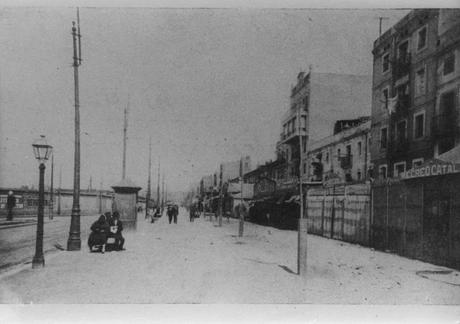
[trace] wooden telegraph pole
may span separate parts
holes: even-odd
[[[50,181],[51,183],[50,188],[50,192],[49,197],[50,195],[49,208],[49,219],[52,220],[54,215],[53,216],[54,210],[54,184],[53,186],[54,180],[54,153],[52,154],[51,173],[51,177]]]
[[[218,224],[220,228],[222,226],[223,202],[223,166],[224,165],[220,164],[220,174],[219,193],[219,215]]]
[[[125,179],[126,177],[126,159],[127,133],[128,121],[127,117],[129,106],[129,96],[127,106],[124,111],[124,118],[123,137],[123,152],[122,171],[122,179]]]
[[[240,162],[240,189],[240,193],[241,199],[239,209],[239,231],[238,236],[242,238],[244,231],[244,215],[243,211],[245,208],[244,204],[243,185],[243,157],[241,157]]]
[[[148,209],[149,203],[151,196],[151,137],[150,135],[149,142],[149,156],[148,173],[148,177],[147,192],[146,197],[145,214],[145,218],[149,217],[148,216]]]
[[[74,21],[72,29],[73,45],[74,89],[75,99],[75,140],[74,163],[74,176],[73,197],[73,201],[71,217],[71,222],[67,247],[67,251],[76,251],[81,249],[80,228],[80,206],[79,202],[80,194],[80,133],[79,90],[78,68],[81,64],[82,61],[81,56],[81,40],[79,16],[79,10],[77,7],[77,12],[78,32]]]
[[[158,165],[158,169],[157,186],[157,201],[156,203],[157,207],[160,207],[160,161],[159,159]],[[162,212],[162,209],[161,210]]]
[[[162,211],[164,209],[165,199],[165,176],[163,172],[162,182],[162,186],[161,203],[161,207]]]
[[[304,150],[301,117],[302,119],[301,110],[306,108],[300,107],[298,111],[298,125],[299,147],[300,152],[299,175],[299,188],[300,208],[300,212],[298,226],[298,267],[297,271],[299,275],[305,278],[307,274],[307,242],[308,228],[307,219],[305,216],[304,206],[303,185],[303,167],[304,161],[303,152]],[[305,141],[305,148],[307,147],[308,133],[308,113],[305,122],[305,128],[306,132]],[[310,78],[310,82],[308,86],[310,91],[311,87],[311,78],[312,68],[310,64],[309,72]],[[310,105],[310,96],[311,94],[309,91],[308,96],[308,108]]]
[[[60,215],[61,213],[61,199],[62,181],[62,166],[60,166],[59,179],[58,199],[57,204],[57,215]]]

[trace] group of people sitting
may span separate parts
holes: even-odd
[[[109,239],[114,238],[113,249],[119,251],[124,250],[123,246],[125,241],[122,235],[123,225],[119,218],[120,218],[120,213],[116,211],[112,213],[107,212],[99,217],[99,219],[91,225],[91,232],[88,239],[88,245],[91,253],[95,247],[98,252],[104,253]]]

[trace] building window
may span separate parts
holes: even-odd
[[[328,163],[329,163],[329,154],[330,153],[326,152],[325,157],[325,162]]]
[[[359,169],[357,172],[357,180],[361,180],[361,172]]]
[[[417,158],[419,159],[414,159],[412,162],[412,168],[418,167],[419,166],[423,164],[424,160],[423,158]]]
[[[422,68],[416,71],[415,80],[415,96],[420,96],[425,94],[426,88],[426,77],[425,68]]]
[[[407,40],[403,42],[398,46],[398,57],[400,60],[405,61],[407,58],[409,53],[408,52],[409,43]]]
[[[390,63],[389,57],[389,53],[387,53],[382,56],[382,72],[384,73],[389,71]]]
[[[406,162],[399,162],[394,164],[394,174],[393,172],[394,177],[398,177],[402,175],[406,170]]]
[[[362,144],[360,140],[357,145],[358,149],[358,156],[361,156],[362,154]]]
[[[302,122],[301,128],[302,126],[303,130],[306,130],[306,116],[302,116],[301,119],[301,124]]]
[[[351,156],[351,145],[346,145],[346,152],[347,156]]]
[[[338,160],[340,158],[341,154],[341,149],[337,149],[337,154]]]
[[[307,172],[307,165],[305,162],[303,165],[303,174],[306,174]]]
[[[387,165],[382,165],[380,166],[379,167],[379,178],[382,179],[386,179],[387,177]]]
[[[455,56],[454,52],[453,52],[449,54],[444,58],[443,69],[443,75],[447,75],[455,71]]]
[[[424,136],[425,126],[425,113],[423,112],[419,113],[414,115],[414,139],[418,139],[423,137]]]
[[[428,27],[424,26],[417,32],[417,51],[419,51],[425,48],[426,48],[427,44],[427,28]]]
[[[385,149],[387,148],[388,140],[388,131],[387,127],[382,127],[380,133],[380,141],[381,149]]]
[[[382,98],[381,100],[385,109],[387,110],[388,108],[389,90],[389,88],[387,87],[382,90]]]
[[[303,147],[303,152],[306,153],[307,151],[307,143],[305,137],[304,138],[302,143]]]
[[[402,120],[404,121],[399,121],[396,125],[396,134],[395,134],[397,142],[402,142],[406,140],[407,136],[406,130],[407,128],[407,124],[406,120]]]

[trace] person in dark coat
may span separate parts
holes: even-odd
[[[191,203],[190,208],[189,214],[190,222],[193,222],[195,217],[196,209],[195,205],[193,203],[192,205]]]
[[[174,214],[174,212],[172,206],[169,205],[167,208],[167,214],[169,222],[169,224],[171,224]]]
[[[120,251],[123,250],[123,247],[125,240],[121,233],[123,230],[123,225],[119,218],[120,217],[119,212],[115,211],[109,223],[110,228],[109,237],[114,237],[115,239],[115,244],[116,250]]]
[[[99,252],[105,253],[105,246],[107,241],[107,237],[109,230],[109,228],[105,215],[101,215],[98,220],[91,225],[91,231],[92,231],[88,239],[88,245],[91,251],[94,246],[99,246]]]
[[[173,219],[175,224],[177,224],[177,220],[179,212],[179,207],[177,205],[173,205]]]
[[[7,220],[9,221],[13,220],[13,209],[16,205],[16,200],[13,194],[13,191],[9,191],[7,199],[7,211],[8,209]]]

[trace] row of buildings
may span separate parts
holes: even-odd
[[[366,76],[308,72],[300,72],[290,94],[290,107],[282,119],[280,139],[276,144],[276,159],[245,175],[249,182],[255,183],[257,178],[267,177],[275,181],[279,189],[298,187],[300,177],[305,185],[318,182],[322,184],[363,182],[404,176],[407,172],[431,159],[454,155],[460,139],[459,112],[460,74],[460,9],[419,9],[412,11],[377,39],[373,48],[373,76]]]
[[[365,245],[440,264],[460,267],[460,211],[458,187],[460,183],[460,9],[415,9],[375,40],[373,47],[373,76],[320,73],[314,71],[300,72],[289,93],[290,105],[282,118],[280,137],[274,145],[277,158],[244,173],[244,182],[253,186],[252,197],[247,197],[250,201],[250,218],[254,221],[284,228],[296,228],[300,212],[300,201],[306,202],[304,208],[309,224],[309,232]],[[214,179],[215,188],[219,189],[219,179]],[[304,197],[300,199],[300,187],[302,185]],[[214,195],[219,196],[219,190],[215,190]]]

